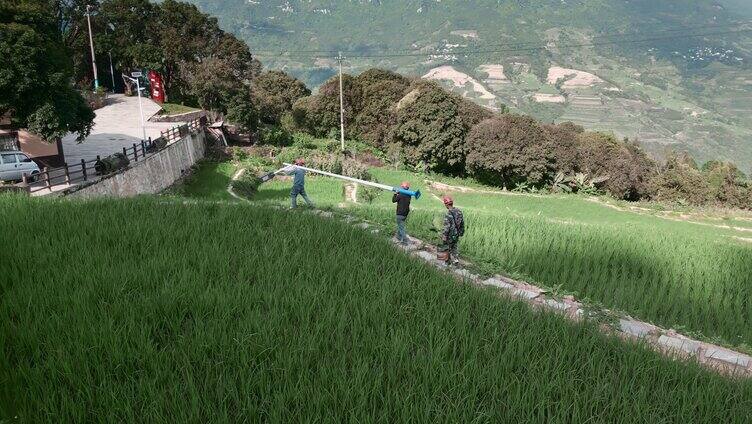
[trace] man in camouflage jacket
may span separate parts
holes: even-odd
[[[459,264],[458,241],[464,234],[465,229],[464,222],[464,218],[462,212],[458,209],[454,207],[452,198],[448,196],[444,196],[442,200],[447,209],[447,213],[444,217],[444,221],[442,235],[442,240],[449,253],[447,257],[447,264]]]

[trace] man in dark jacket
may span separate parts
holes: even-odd
[[[464,219],[462,212],[454,206],[452,197],[444,196],[442,200],[447,210],[444,220],[442,235],[442,240],[448,252],[446,263],[449,265],[457,265],[459,262],[458,243],[460,238],[464,235],[465,230]]]
[[[396,214],[397,232],[397,239],[400,244],[407,245],[409,240],[405,230],[406,220],[409,213],[411,198],[412,197],[401,193],[395,192],[393,196],[392,202],[397,204]],[[401,183],[401,188],[408,190],[410,186],[407,181]]]

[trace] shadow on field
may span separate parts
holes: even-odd
[[[254,197],[254,200],[261,201],[279,201],[284,200],[289,201],[290,198],[291,188],[287,187],[289,188],[269,189],[259,190]],[[299,198],[299,203],[304,201],[300,196]]]
[[[564,290],[576,292],[576,298],[595,300],[610,308],[622,310],[637,318],[650,321],[668,328],[684,328],[701,333],[708,337],[719,336],[734,345],[752,342],[752,332],[744,329],[746,323],[723,295],[726,281],[714,280],[711,276],[689,269],[687,264],[680,268],[668,255],[624,249],[614,244],[605,242],[593,242],[587,250],[559,249],[553,246],[539,245],[529,245],[508,255],[518,266],[518,270],[538,282],[550,285],[560,285]]]
[[[187,177],[183,183],[175,188],[176,192],[186,197],[193,198],[221,200],[228,196],[225,189],[232,179],[226,172],[222,170],[223,163],[205,161],[192,174]]]

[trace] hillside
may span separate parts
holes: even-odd
[[[473,2],[473,8],[463,1],[290,1],[192,0],[206,12],[218,16],[223,27],[245,39],[268,68],[283,68],[315,87],[334,74],[334,53],[340,49],[349,56],[345,69],[353,74],[375,65],[415,76],[454,74],[442,79],[446,85],[493,109],[502,104],[548,121],[573,121],[593,129],[613,132],[620,136],[639,139],[654,156],[661,156],[667,148],[690,151],[700,162],[714,158],[736,161],[744,171],[752,170],[752,124],[746,117],[752,113],[752,82],[749,78],[752,40],[747,22],[750,8],[730,0],[724,2],[683,0],[678,2],[596,0],[519,2],[486,0]],[[594,75],[574,84],[565,82],[575,74]]]

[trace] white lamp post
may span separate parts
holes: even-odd
[[[132,72],[130,77],[124,74],[123,73],[123,77],[127,78],[132,81],[136,83],[137,87],[137,92],[139,100],[139,107],[140,111],[141,123],[143,135],[143,140],[147,140],[146,132],[145,127],[145,123],[142,105],[141,97],[141,93],[142,87],[141,89],[139,79],[143,74],[140,72]]]

